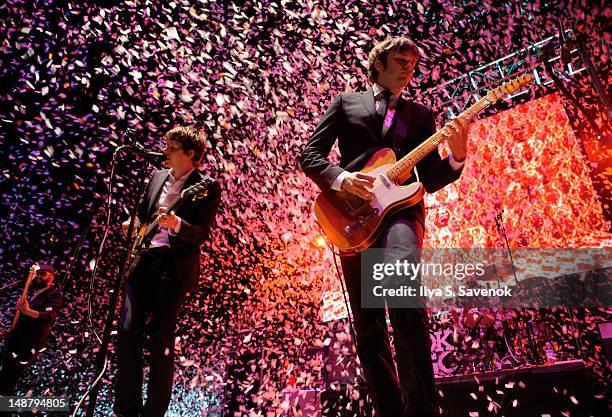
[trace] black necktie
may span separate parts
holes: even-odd
[[[376,111],[376,120],[378,124],[378,132],[382,132],[385,117],[387,110],[389,106],[390,99],[392,92],[388,90],[384,90],[378,95],[381,99]]]

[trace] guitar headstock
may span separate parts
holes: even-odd
[[[208,195],[208,185],[206,181],[201,181],[185,189],[181,193],[181,198],[190,198],[195,201],[203,198]]]
[[[36,263],[35,263],[30,267],[29,274],[26,280],[26,284],[28,284],[33,280],[36,275],[36,273],[40,270],[40,266]]]
[[[490,102],[494,102],[503,98],[519,90],[523,86],[529,83],[534,79],[531,73],[526,73],[509,81],[496,88],[493,89],[487,93],[486,97]]]
[[[40,268],[40,266],[36,263],[30,267],[28,279],[32,278],[37,272]]]

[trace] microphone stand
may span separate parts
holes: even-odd
[[[89,233],[89,229],[87,226],[83,226],[84,231],[81,235],[79,241],[73,251],[70,257],[70,263],[67,269],[67,273],[60,282],[59,285],[64,291],[65,286],[70,279],[73,271],[75,262],[85,240],[85,239]]]
[[[101,347],[96,359],[94,375],[100,375],[104,370],[106,364],[114,316],[119,297],[121,286],[123,279],[129,250],[126,250],[124,258],[114,282],[112,294],[105,323]],[[145,185],[146,175],[140,175],[138,186],[138,193],[132,207],[130,222],[127,234],[128,249],[134,227],[139,201],[145,190]],[[90,391],[86,417],[93,417],[99,391],[99,381],[97,380]]]
[[[495,217],[496,226],[499,233],[503,235],[505,242],[506,248],[508,253],[513,274],[515,281],[515,285],[518,285],[518,280],[516,272],[515,266],[512,255],[512,251],[510,247],[505,227],[503,220],[503,208]]]
[[[512,251],[510,247],[505,227],[503,220],[503,214],[504,210],[502,209],[495,217],[496,224],[498,232],[502,234],[505,240],[506,247],[509,257],[516,285],[518,286],[519,282],[517,276],[515,266],[512,255]],[[537,344],[533,332],[533,318],[530,321],[526,323],[526,327],[530,344],[530,349],[532,354],[535,361],[538,359]],[[537,313],[539,314],[539,308]]]

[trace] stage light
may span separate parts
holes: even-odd
[[[319,235],[314,240],[314,245],[318,247],[324,247],[326,244],[325,239],[323,236]]]

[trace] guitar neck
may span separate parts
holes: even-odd
[[[29,289],[30,286],[33,280],[36,275],[37,270],[38,272],[38,267],[36,267],[36,269],[32,272],[29,273],[28,277],[24,286],[24,290],[23,290],[21,298],[25,298]]]
[[[36,273],[38,269],[37,267],[34,271],[31,270],[26,281],[23,292],[22,291],[21,299],[26,299],[27,293]],[[15,327],[17,322],[20,316],[20,312],[21,311],[17,310],[13,319],[13,321],[11,327],[11,332]]]
[[[445,140],[445,136],[439,131],[438,131],[393,165],[387,172],[387,176],[392,180],[398,183],[401,183],[411,176],[413,167],[422,159],[431,152],[437,148],[439,144]],[[492,103],[486,96],[483,97],[459,115],[457,118],[473,120],[481,111]]]
[[[22,293],[21,298],[25,299],[29,290],[29,288],[31,284],[31,280],[28,280],[26,284]]]

